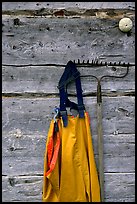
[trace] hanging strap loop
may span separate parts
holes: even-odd
[[[79,116],[81,118],[85,117],[84,116],[84,112],[85,108],[83,102],[82,90],[81,85],[80,77],[80,73],[77,69],[75,63],[74,63],[71,61],[69,61],[66,66],[64,72],[61,77],[59,81],[58,88],[59,88],[60,100],[60,116],[62,116],[64,127],[66,127],[68,123],[67,112],[66,107],[70,107],[70,109],[73,109],[78,110]],[[70,81],[75,81],[77,96],[77,100],[78,104],[75,103],[70,101],[68,98],[67,89],[66,91],[68,83],[72,82]]]

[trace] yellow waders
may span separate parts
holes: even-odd
[[[42,198],[43,202],[100,202],[100,189],[93,149],[92,140],[90,129],[89,117],[88,113],[84,110],[82,110],[84,114],[81,118],[78,113],[76,117],[72,115],[67,115],[67,125],[65,125],[63,116],[58,117],[56,121],[53,120],[51,121],[46,143],[46,148],[44,158],[44,168],[43,189],[43,193]],[[57,128],[57,132],[55,129],[55,123]],[[70,67],[73,65],[69,63]]]

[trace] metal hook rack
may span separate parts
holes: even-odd
[[[115,66],[126,67],[126,71],[123,75],[117,76],[119,75],[104,75],[99,78],[97,76],[93,75],[89,74],[91,75],[82,75],[79,77],[83,78],[88,77],[92,77],[96,79],[98,83],[97,86],[97,102],[101,102],[102,100],[101,84],[101,81],[105,78],[110,78],[108,77],[115,78],[122,78],[126,77],[129,72],[129,68],[130,66],[134,66],[134,64],[127,63],[123,62],[101,62],[103,61],[99,62],[98,60],[92,60],[92,61],[90,64],[88,60],[85,64],[84,60],[81,64],[79,59],[77,64],[76,62],[77,67],[78,65],[83,66]]]
[[[92,59],[91,62],[88,60],[87,61],[83,60],[82,63],[79,58],[76,62],[75,60],[73,61],[78,67],[85,66],[92,66],[90,67],[97,66],[124,66],[122,67],[131,66],[135,66],[135,64],[133,63],[128,63],[119,61],[121,62],[112,62],[100,61],[97,59]]]

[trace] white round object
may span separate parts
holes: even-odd
[[[123,32],[128,32],[132,29],[133,25],[131,19],[126,17],[124,18],[122,18],[119,22],[119,29]]]

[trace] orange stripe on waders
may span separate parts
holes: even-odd
[[[53,142],[54,132],[52,135],[52,137],[51,137],[47,146],[47,150],[48,164],[49,169],[45,174],[45,176],[47,176],[54,170],[58,155],[60,144],[60,138],[59,131],[55,134],[57,134],[57,138],[55,146],[53,146]]]
[[[89,124],[90,126],[90,118],[88,112],[85,112],[86,115],[88,119]]]

